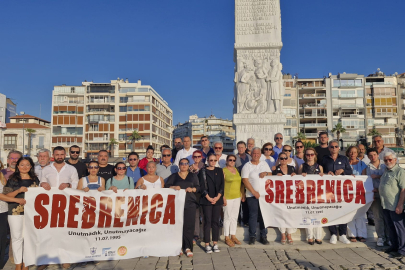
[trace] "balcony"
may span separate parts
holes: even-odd
[[[366,82],[365,84],[366,86],[381,85],[394,85],[390,82]]]
[[[338,96],[340,97],[338,98],[364,98],[361,96],[356,95],[358,94],[342,94]]]
[[[320,107],[322,108],[326,108],[326,104],[316,103],[308,103],[304,104],[299,104],[302,105],[302,108],[320,108]]]
[[[306,124],[301,124],[298,126],[306,128],[313,127],[326,127],[327,125],[327,123],[304,123]]]
[[[36,145],[36,149],[42,149],[46,147],[43,145]]]
[[[318,133],[305,133],[305,135],[307,138],[310,137],[318,137]]]
[[[364,115],[362,114],[342,114],[341,117],[348,118],[363,118],[364,120]]]
[[[299,114],[299,117],[302,118],[317,118],[319,117],[324,118],[328,116],[325,114]]]
[[[374,115],[374,117],[384,117],[384,118],[388,117],[392,117],[397,116],[397,113],[387,112],[375,112]]]
[[[115,102],[111,99],[89,99],[88,102],[90,104],[102,104],[113,103]]]
[[[374,122],[374,126],[395,126],[398,124],[396,123],[388,123],[386,122],[382,123]]]
[[[115,113],[114,109],[113,111],[111,111],[104,109],[90,109],[86,111],[89,113]]]
[[[17,145],[15,144],[6,144],[2,147],[5,149],[16,149],[17,147]]]
[[[318,94],[304,94],[300,96],[303,98],[326,98],[326,94],[322,94],[320,93]]]
[[[90,139],[85,142],[95,142],[106,141],[110,140],[108,138],[100,137],[96,137],[94,138],[90,140]]]
[[[364,105],[362,104],[333,104],[332,107],[335,108],[364,108]]]

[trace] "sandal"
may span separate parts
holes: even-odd
[[[293,245],[293,240],[291,238],[291,234],[287,235],[287,241],[289,245]]]
[[[357,242],[356,237],[349,237],[348,239],[352,242]]]
[[[281,244],[284,245],[286,244],[286,239],[281,239]],[[283,236],[285,236],[284,234]]]
[[[240,245],[241,245],[241,242],[237,239],[235,235],[233,235],[232,234],[231,239],[235,244]]]
[[[179,256],[182,256],[184,254],[183,251],[184,250],[181,250]]]
[[[229,237],[225,237],[225,243],[230,247],[234,247],[235,245],[235,244]]]
[[[193,257],[193,251],[192,253],[190,249],[186,249],[186,253],[187,257]]]
[[[361,242],[366,242],[366,238],[362,237],[358,237],[357,240]]]

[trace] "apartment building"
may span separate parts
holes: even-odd
[[[190,115],[188,121],[176,125],[173,131],[173,139],[178,138],[182,138],[185,136],[189,136],[192,140],[192,146],[200,150],[201,146],[200,138],[205,135],[208,136],[212,146],[214,142],[219,141],[223,142],[224,148],[223,152],[227,154],[233,153],[234,148],[235,134],[231,120],[217,118],[213,115],[206,117],[201,118],[196,115]]]
[[[160,155],[160,146],[166,144],[172,146],[172,120],[173,114],[167,102],[149,85],[142,85],[140,79],[136,84],[119,78],[108,83],[83,82],[78,86],[55,86],[53,91],[52,118],[52,147],[60,145],[68,149],[71,145],[76,144],[82,148],[82,158],[94,158],[100,149],[108,150],[111,156],[123,157],[133,150],[144,156],[147,146],[152,145],[155,149],[155,156]],[[133,144],[129,137],[135,129],[142,137]],[[112,139],[119,144],[111,144]]]
[[[294,139],[297,135],[298,129],[298,118],[297,109],[298,104],[297,99],[298,91],[296,85],[296,80],[290,75],[284,75],[284,84],[285,92],[283,100],[283,112],[286,116],[286,123],[284,129],[284,143],[291,145]],[[269,141],[272,142],[274,138],[269,138]]]

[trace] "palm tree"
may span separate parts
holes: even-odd
[[[367,135],[368,136],[382,135],[381,134],[374,126],[373,130],[372,128]]]
[[[119,143],[115,138],[111,138],[109,141],[108,145],[110,149],[110,154],[112,158],[114,153],[114,151],[113,153],[114,147],[114,145],[120,144]]]
[[[306,139],[306,136],[304,132],[298,132],[296,137],[292,138],[295,139],[298,141],[301,141]]]
[[[136,141],[141,139],[142,137],[138,132],[137,130],[133,130],[131,134],[128,138],[128,139],[132,141],[132,151],[135,151],[135,143]]]
[[[28,156],[32,155],[31,154],[31,149],[32,145],[31,147],[32,141],[32,136],[36,131],[36,130],[28,128],[27,127],[26,131],[28,135]]]
[[[337,141],[341,140],[340,139],[340,135],[346,132],[346,130],[347,129],[343,128],[342,123],[338,122],[340,123],[337,123],[335,127],[330,131],[333,133],[335,133],[336,131]]]

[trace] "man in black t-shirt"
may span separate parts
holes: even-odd
[[[99,170],[100,171],[96,174],[101,177],[106,181],[116,175],[113,165],[108,164],[108,160],[109,156],[107,151],[105,150],[100,150],[98,154]]]
[[[317,162],[322,165],[322,158],[327,155],[330,155],[330,152],[328,146],[328,133],[326,132],[320,132],[319,135],[319,143],[320,145],[315,147],[315,149],[317,153]]]
[[[88,173],[87,166],[79,160],[80,151],[80,147],[76,145],[74,145],[69,148],[70,157],[68,161],[65,162],[70,165],[71,165],[76,168],[78,175],[79,180],[84,177],[88,175]]]

